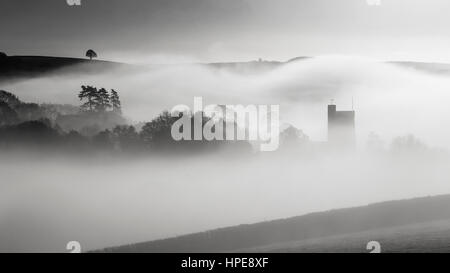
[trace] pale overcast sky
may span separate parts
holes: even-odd
[[[284,60],[297,56],[338,55],[359,55],[388,60],[416,60],[450,62],[450,0],[381,0],[381,6],[369,6],[366,0],[125,0],[82,0],[82,7],[69,7],[64,0],[0,0],[0,50],[12,55],[48,55],[82,57],[85,50],[91,48],[97,50],[101,58],[132,62],[147,62],[151,63],[197,61],[203,62],[248,60],[258,58]]]

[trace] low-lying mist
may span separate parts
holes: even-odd
[[[273,155],[266,154],[239,158],[215,155],[136,159],[123,159],[104,157],[87,158],[47,157],[42,155],[34,157],[22,155],[2,158],[0,165],[2,176],[0,187],[0,251],[65,251],[66,243],[74,240],[80,242],[85,250],[114,246],[169,237],[223,227],[300,215],[311,212],[362,205],[381,201],[450,193],[448,157],[399,156],[389,155],[370,156],[366,154],[348,156],[326,155],[308,158],[297,154]]]
[[[104,73],[87,75],[78,73],[56,73],[51,76],[23,81],[10,84],[3,84],[2,88],[17,95],[26,101],[79,104],[77,94],[82,84],[114,88],[122,94],[124,113],[134,122],[149,121],[162,111],[179,104],[192,105],[194,96],[202,96],[205,104],[280,104],[282,122],[290,123],[302,130],[314,140],[326,140],[326,105],[333,99],[339,109],[352,109],[352,101],[357,114],[357,134],[360,145],[364,145],[370,132],[374,131],[388,142],[394,137],[407,134],[414,134],[432,146],[449,147],[450,130],[443,127],[450,119],[450,109],[447,104],[450,98],[450,78],[439,75],[427,74],[413,69],[367,59],[344,57],[318,57],[294,62],[279,66],[268,72],[254,73],[233,73],[232,69],[221,69],[206,65],[168,65],[144,67],[124,67]]]
[[[194,96],[202,96],[206,104],[279,104],[282,122],[292,124],[316,141],[326,141],[327,105],[332,98],[341,110],[351,109],[353,100],[357,118],[356,125],[359,152],[348,155],[331,154],[323,151],[307,157],[299,153],[265,153],[243,157],[218,154],[175,157],[87,157],[16,154],[0,155],[0,251],[64,251],[67,241],[79,241],[86,250],[168,237],[222,227],[299,215],[311,212],[359,205],[388,200],[450,193],[448,164],[450,160],[446,152],[416,152],[407,155],[390,152],[389,145],[394,137],[412,134],[431,147],[449,148],[450,129],[445,127],[450,118],[449,98],[450,78],[429,74],[398,66],[365,59],[334,57],[321,57],[290,63],[263,73],[238,74],[226,69],[213,68],[206,65],[172,65],[135,69],[122,68],[99,74],[59,73],[46,77],[5,84],[0,87],[19,96],[23,101],[79,104],[77,94],[81,85],[91,85],[119,90],[124,114],[135,122],[149,121],[162,111],[179,104],[192,105]],[[376,153],[366,152],[366,144],[370,132],[376,132],[384,146]]]

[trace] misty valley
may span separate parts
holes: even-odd
[[[0,216],[0,252],[66,252],[67,242],[78,241],[85,252],[251,252],[306,251],[367,252],[366,243],[379,239],[384,251],[405,250],[412,243],[423,242],[429,251],[446,249],[433,243],[433,235],[445,242],[449,240],[448,214],[450,186],[448,130],[441,126],[450,116],[444,99],[450,83],[446,76],[418,63],[420,68],[356,58],[317,57],[269,64],[263,60],[236,64],[196,64],[146,67],[91,60],[22,59],[21,67],[13,65],[17,58],[0,61],[0,68],[14,74],[0,80]],[[228,105],[279,105],[279,124],[269,132],[279,139],[279,147],[270,152],[260,150],[261,141],[247,138],[255,132],[247,121],[252,118],[228,119]],[[173,113],[172,108],[179,104],[189,105],[200,95],[212,108]],[[195,140],[195,124],[221,137]],[[177,128],[186,138],[174,139],[172,129],[184,118]],[[424,100],[422,92],[430,86],[435,87]],[[32,69],[46,65],[50,68],[44,72]],[[229,132],[246,138],[227,138]],[[393,241],[400,231],[406,236]]]

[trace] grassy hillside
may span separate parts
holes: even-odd
[[[72,68],[79,67],[78,71],[85,73],[106,71],[105,70],[119,67],[125,64],[106,61],[92,60],[73,58],[56,57],[36,56],[8,56],[8,57],[0,61],[0,80],[15,78],[20,78],[37,77],[58,70],[62,70]]]
[[[378,229],[355,233],[325,237],[275,244],[262,247],[238,250],[235,252],[252,253],[266,252],[273,253],[365,253],[370,252],[367,248],[368,242],[375,241],[379,242],[381,247],[381,252],[386,253],[450,253],[450,220],[438,221],[395,227]]]
[[[379,203],[361,207],[342,209],[310,214],[296,217],[248,225],[237,226],[162,240],[106,249],[107,252],[226,252],[239,251],[245,249],[260,249],[270,245],[296,242],[349,234],[353,234],[390,228],[439,221],[450,220],[450,195],[421,198],[408,200]],[[283,249],[282,245],[274,249]]]

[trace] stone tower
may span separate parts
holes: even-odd
[[[337,111],[337,108],[335,104],[329,104],[328,107],[328,140],[329,144],[335,147],[344,148],[344,149],[353,148],[356,146],[355,127],[355,111]]]

